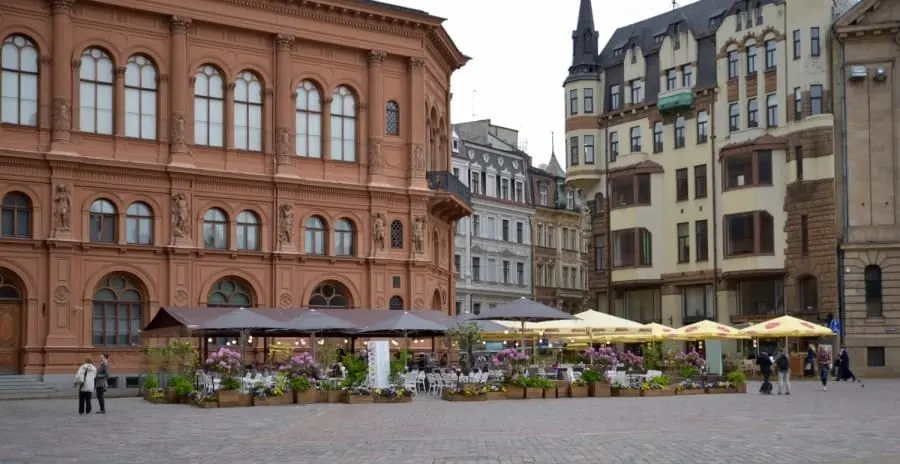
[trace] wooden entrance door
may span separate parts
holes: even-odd
[[[20,369],[21,315],[21,306],[18,302],[0,301],[0,374],[18,374]]]

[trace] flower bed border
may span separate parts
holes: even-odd
[[[317,392],[313,389],[303,391],[293,391],[292,396],[293,404],[312,404],[317,402]],[[327,394],[326,399],[327,401]]]
[[[255,397],[253,399],[253,406],[270,406],[289,405],[294,404],[293,399],[293,395],[289,395],[285,394],[280,396],[268,396],[263,398]]]
[[[500,400],[504,400],[508,399],[508,391],[506,392],[495,392],[491,391],[493,392],[485,392],[486,400],[491,401]]]
[[[339,390],[328,390],[326,397],[326,402],[332,404],[340,403],[344,403],[344,393]]]
[[[525,399],[525,390],[523,387],[512,385],[508,385],[506,395],[507,399]]]
[[[352,405],[359,404],[371,404],[374,402],[374,398],[372,394],[366,395],[360,395],[343,394],[341,397],[341,402]]]
[[[693,389],[686,389],[676,390],[675,394],[678,396],[689,396],[706,394],[706,388],[695,388]]]
[[[217,401],[220,408],[235,407],[248,407],[253,406],[253,397],[248,394],[244,394],[237,391],[229,390],[219,390]],[[223,392],[225,397],[223,402]]]
[[[613,394],[611,385],[601,382],[597,382],[586,385],[588,386],[588,397],[608,397],[615,396]]]
[[[198,401],[194,403],[198,408],[205,409],[218,408],[220,407],[218,402],[214,401]]]
[[[645,390],[641,391],[641,397],[660,397],[675,396],[675,390],[671,388],[664,388],[660,389],[653,389]]]
[[[570,398],[584,398],[588,397],[589,393],[589,389],[587,385],[581,386],[577,386],[569,385],[567,391],[567,396]]]
[[[473,396],[468,396],[460,394],[458,395],[452,395],[447,391],[442,392],[442,400],[454,402],[464,402],[487,401],[487,394],[483,393]]]
[[[707,394],[722,394],[739,393],[739,390],[735,387],[711,387],[706,389]]]
[[[613,388],[610,394],[614,397],[638,397],[642,396],[642,392],[638,389],[634,388]]]
[[[377,404],[385,404],[404,403],[408,403],[412,402],[412,396],[405,396],[397,398],[398,397],[392,397],[374,396],[373,402]]]
[[[523,390],[525,390],[525,399],[544,399],[544,388],[539,388],[527,387]]]

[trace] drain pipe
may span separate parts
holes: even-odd
[[[841,122],[840,133],[841,141],[840,152],[842,170],[841,177],[841,232],[838,238],[837,251],[838,304],[840,328],[839,338],[840,344],[844,345],[845,333],[845,320],[846,316],[845,305],[845,280],[844,265],[845,257],[842,245],[846,242],[849,229],[848,168],[847,123],[846,96],[845,43],[839,39],[839,61],[841,81],[839,85],[840,89]]]
[[[715,320],[719,320],[718,307],[719,275],[718,238],[718,219],[717,198],[718,184],[716,175],[718,171],[717,164],[716,148],[715,111],[715,104],[717,97],[717,89],[712,89],[713,97],[713,103],[708,105],[709,120],[708,136],[710,139],[710,182],[707,187],[711,195],[712,219],[711,223],[713,252],[713,312],[715,316]]]
[[[604,162],[605,169],[604,192],[604,210],[606,227],[605,228],[605,240],[604,261],[606,273],[607,291],[607,314],[614,314],[614,300],[612,270],[612,261],[613,255],[612,251],[611,222],[611,213],[610,188],[609,173],[610,153],[609,132],[608,128],[609,122],[608,118],[604,118],[604,139],[606,156]],[[618,149],[618,139],[617,141],[617,151]]]

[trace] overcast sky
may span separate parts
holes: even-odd
[[[535,165],[547,162],[551,151],[551,133],[555,132],[555,147],[558,157],[564,152],[564,93],[562,87],[572,55],[571,34],[576,25],[580,0],[525,1],[519,0],[384,0],[392,3],[422,10],[447,19],[445,26],[461,51],[474,59],[454,74],[452,85],[453,98],[451,119],[455,123],[488,118],[495,124],[520,130],[520,140],[527,141],[527,151],[534,159]],[[594,0],[593,9],[602,47],[617,27],[659,14],[673,8],[670,0]]]

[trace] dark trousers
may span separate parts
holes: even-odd
[[[819,370],[820,376],[820,380],[823,386],[827,386],[827,383],[829,375],[829,370],[827,365],[823,366],[820,366]]]
[[[92,410],[91,401],[92,397],[92,393],[90,392],[79,391],[79,404],[78,408],[79,414],[90,414]]]
[[[105,412],[105,393],[106,389],[104,388],[95,388],[96,396],[97,399],[100,412]]]

